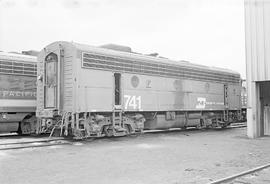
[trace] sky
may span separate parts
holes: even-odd
[[[7,51],[40,50],[49,44],[55,41],[71,41],[96,46],[112,43],[129,46],[136,52],[147,54],[156,52],[161,56],[169,58],[173,60],[186,60],[193,63],[230,69],[239,72],[244,79],[246,75],[245,54],[244,6],[244,0],[0,0],[0,51]]]

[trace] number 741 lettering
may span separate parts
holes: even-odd
[[[128,95],[124,95],[125,101],[125,109],[131,109],[129,108],[137,109],[141,109],[141,96],[134,96]]]

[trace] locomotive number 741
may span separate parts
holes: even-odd
[[[125,101],[125,109],[129,109],[131,108],[135,110],[136,109],[141,109],[141,96],[134,96],[128,95],[124,95]]]

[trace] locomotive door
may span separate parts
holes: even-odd
[[[228,84],[225,84],[224,87],[224,104],[225,108],[224,113],[224,118],[223,116],[224,120],[224,121],[228,121],[229,119],[229,109],[228,111],[229,106],[228,91]]]
[[[224,104],[226,109],[227,109],[229,105],[228,94],[228,86],[226,83],[224,86]]]
[[[44,86],[45,98],[44,97],[45,103],[44,101],[45,108],[56,108],[57,102],[57,67],[58,59],[56,54],[52,53],[50,53],[50,54],[46,56],[45,61],[45,82]]]
[[[119,108],[121,105],[122,98],[121,97],[122,95],[121,92],[122,94],[121,89],[121,74],[119,73],[114,73],[114,106]]]

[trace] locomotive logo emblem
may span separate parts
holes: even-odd
[[[198,97],[197,100],[196,108],[199,109],[204,109],[206,104],[206,98]]]
[[[138,87],[139,83],[139,78],[138,77],[134,75],[131,79],[131,83],[134,88]]]
[[[151,80],[146,80],[146,88],[151,88]]]

